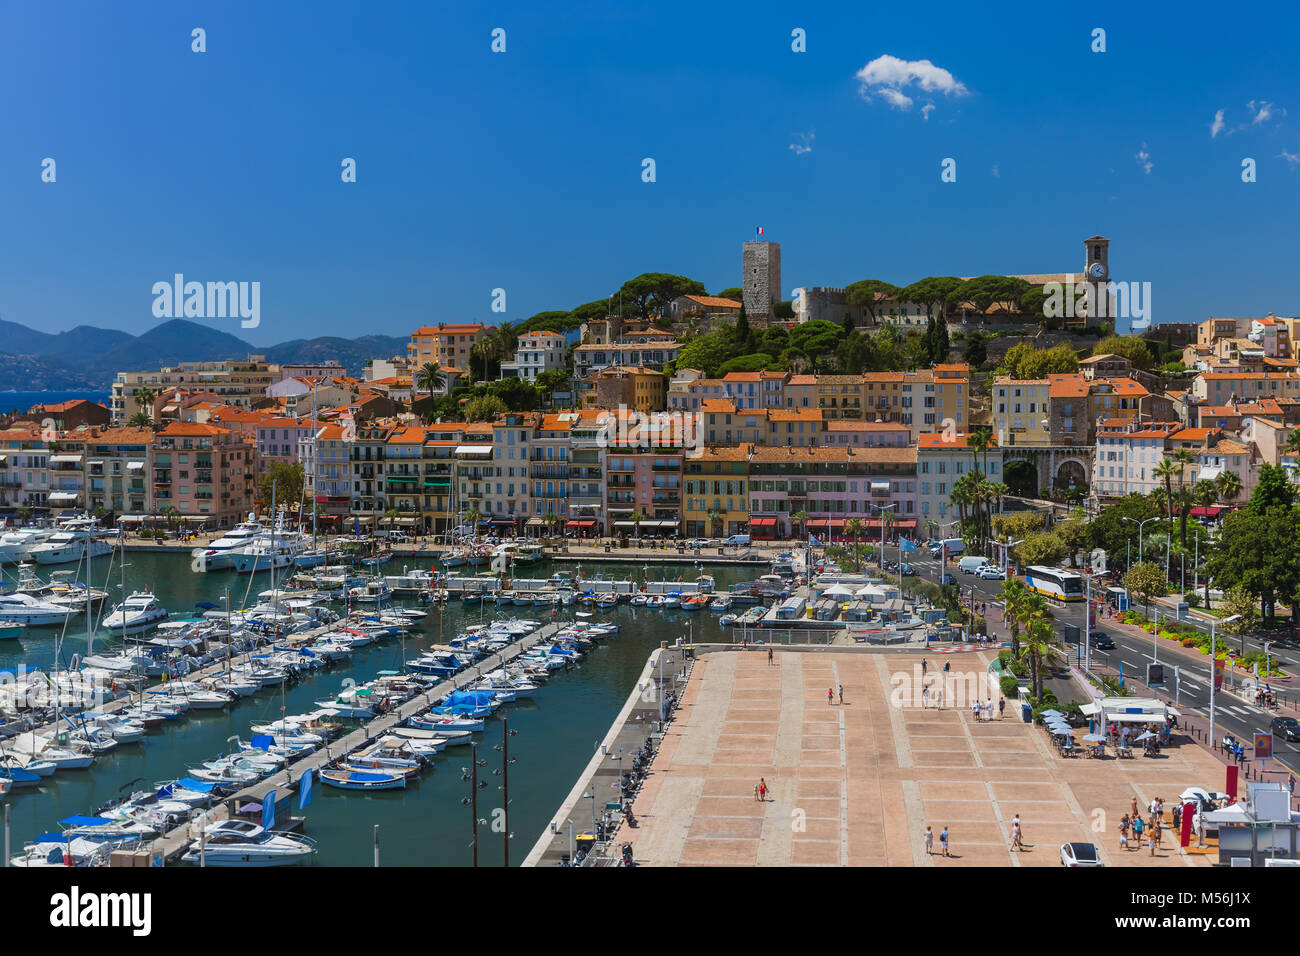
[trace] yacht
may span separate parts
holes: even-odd
[[[168,617],[168,612],[152,592],[134,592],[124,601],[115,606],[112,612],[103,619],[102,627],[110,633],[116,635],[139,633],[153,628]]]
[[[247,521],[238,524],[224,535],[206,546],[193,549],[191,553],[191,570],[199,573],[214,570],[233,567],[236,556],[240,554],[265,532],[253,513],[249,513]]]
[[[41,580],[34,572],[31,566],[25,564],[19,567],[19,578],[16,590],[48,603],[63,605],[81,611],[85,609],[88,602],[93,608],[103,603],[107,596],[105,591],[88,587],[76,578],[76,572],[72,570],[53,571],[48,583]]]
[[[79,609],[38,599],[24,593],[13,593],[0,596],[0,622],[17,622],[32,626],[55,625],[62,624],[69,618],[79,613]]]
[[[93,523],[81,523],[58,531],[43,542],[33,546],[28,553],[28,558],[40,564],[60,564],[77,562],[111,554],[112,546],[96,536]]]
[[[11,563],[18,563],[26,560],[32,548],[46,541],[57,533],[56,529],[27,527],[5,532],[0,538],[0,565]]]
[[[240,553],[233,556],[233,568],[240,574],[292,567],[296,559],[306,548],[308,541],[296,533],[283,533],[277,532],[273,535],[265,534],[257,537]]]

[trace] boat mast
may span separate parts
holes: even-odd
[[[272,487],[271,536],[270,559],[271,578],[274,614],[278,620],[278,595],[276,591],[276,564],[275,535],[277,523],[276,506],[276,482],[273,478]],[[253,571],[255,574],[257,559],[255,555]]]
[[[317,548],[317,505],[319,482],[319,470],[318,448],[320,427],[318,418],[317,391],[319,380],[315,380],[313,384],[313,406],[312,427],[313,431],[312,484],[313,498],[312,547],[313,553]]]

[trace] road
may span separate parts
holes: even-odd
[[[1093,632],[1101,631],[1109,635],[1117,647],[1111,651],[1100,651],[1092,647],[1092,661],[1144,680],[1147,664],[1157,660],[1166,665],[1166,692],[1174,692],[1179,710],[1194,713],[1209,720],[1210,669],[1208,656],[1196,659],[1153,646],[1154,638],[1144,641],[1111,628],[1103,620]],[[1274,712],[1261,708],[1227,691],[1215,692],[1215,721],[1217,738],[1231,732],[1249,752],[1254,731],[1269,731],[1272,718],[1279,715],[1300,717],[1290,705]],[[963,597],[969,599],[973,589],[976,600],[986,602],[990,609],[987,616],[991,630],[1004,637],[1006,632],[994,607],[1002,607],[997,597],[1003,583],[999,580],[985,580],[963,573],[951,562],[948,569],[962,590]],[[1084,603],[1074,604],[1053,606],[1054,622],[1063,642],[1072,647],[1075,660],[1083,656],[1082,648],[1065,640],[1064,624],[1077,624],[1080,644],[1084,639]],[[1300,654],[1294,646],[1275,642],[1270,645],[1270,657],[1280,661],[1290,673],[1300,675]],[[1300,742],[1285,741],[1274,736],[1275,761],[1293,768],[1300,767]],[[922,578],[937,582],[939,561],[923,556],[905,555]],[[1248,636],[1243,644],[1246,650],[1263,649],[1261,638]],[[1280,692],[1275,685],[1274,692],[1289,704],[1295,701],[1297,691]],[[1201,630],[1209,634],[1209,625],[1192,621]],[[1243,646],[1241,639],[1234,637],[1230,641],[1239,649]],[[1175,684],[1174,666],[1178,669]]]

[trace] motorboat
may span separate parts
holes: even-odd
[[[616,608],[619,600],[617,594],[609,593],[611,594],[604,594],[598,597],[595,602],[597,607],[603,609],[607,610]]]
[[[629,604],[634,607],[642,607],[646,606],[649,598],[649,596],[644,593],[637,593],[630,598]]]
[[[710,610],[722,612],[730,610],[734,603],[732,598],[728,595],[715,595],[709,602],[709,606]]]
[[[26,527],[7,531],[0,538],[0,565],[25,561],[34,547],[47,541],[57,533],[57,529]]]
[[[681,598],[681,609],[685,611],[697,611],[702,609],[710,602],[707,597],[700,595],[692,595]]]
[[[124,601],[115,606],[112,612],[103,619],[102,626],[110,633],[115,635],[140,633],[155,627],[168,617],[168,611],[151,591],[133,593]]]
[[[32,627],[62,624],[80,612],[75,608],[40,600],[24,593],[11,593],[0,596],[0,622],[20,623]]]
[[[660,609],[664,608],[666,604],[666,600],[665,596],[656,594],[646,595],[645,605],[647,608]]]
[[[182,857],[183,862],[216,867],[264,867],[294,865],[309,861],[317,852],[314,841],[301,835],[274,833],[249,821],[241,820],[225,820],[207,827],[203,832],[201,841],[196,841]]]
[[[277,531],[271,535],[264,534],[256,538],[241,552],[233,556],[233,568],[240,574],[283,569],[293,565],[298,555],[307,549],[307,541],[298,533],[285,533]]]
[[[738,619],[738,616],[734,614],[724,614],[719,617],[719,625],[725,627],[734,625]]]
[[[25,631],[26,624],[22,622],[0,622],[0,640],[19,639]]]
[[[78,611],[84,611],[88,604],[93,608],[100,606],[107,597],[107,592],[89,587],[77,579],[75,570],[53,571],[48,582],[42,581],[28,565],[22,565],[15,591],[28,594],[39,600],[72,608]]]
[[[106,865],[114,844],[80,837],[70,838],[62,834],[44,834],[25,847],[21,853],[10,858],[8,865],[12,867],[31,868],[57,868],[99,866]]]

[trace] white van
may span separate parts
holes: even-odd
[[[725,544],[729,546],[749,546],[751,538],[749,534],[733,534],[725,540]]]
[[[960,538],[953,539],[945,539],[941,541],[937,541],[930,547],[930,556],[937,558],[946,553],[947,556],[954,556],[960,554],[964,551],[964,541]]]
[[[987,557],[983,556],[963,556],[958,563],[958,569],[964,573],[973,574],[980,568],[991,563]]]

